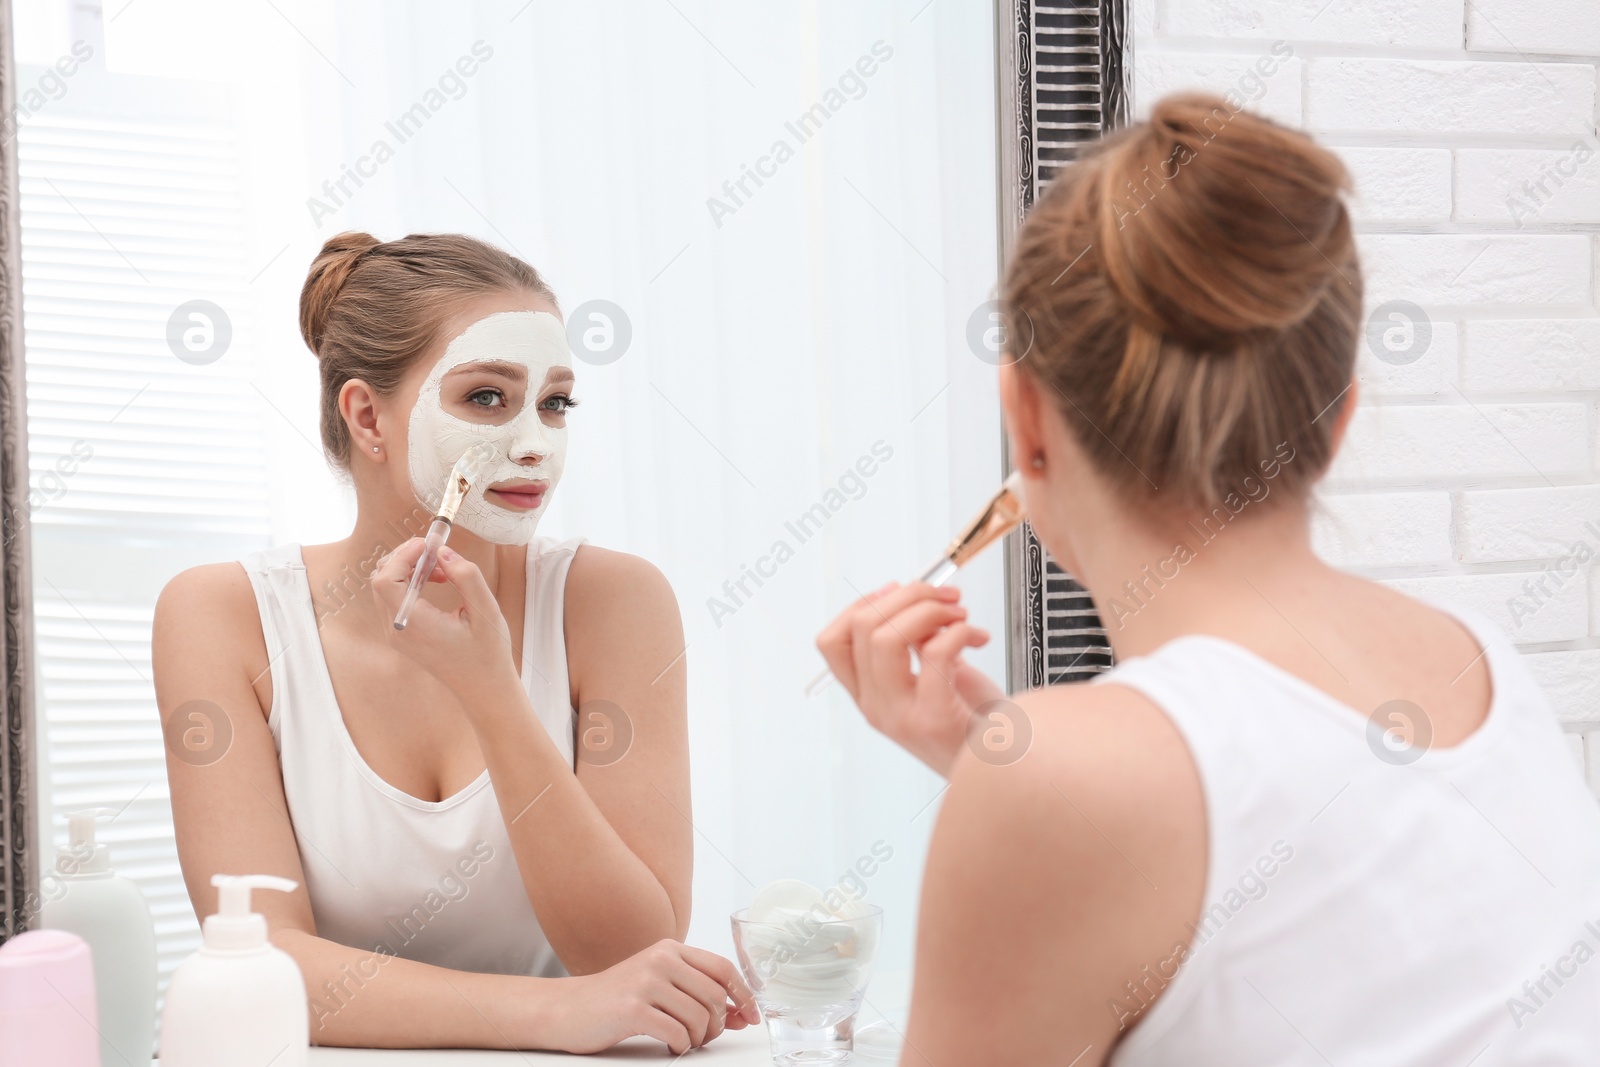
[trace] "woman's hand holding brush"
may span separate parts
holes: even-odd
[[[456,517],[468,494],[480,480],[496,455],[494,449],[485,442],[479,442],[468,448],[451,468],[441,493],[439,507],[424,539],[424,547],[413,570],[403,597],[393,617],[393,628],[403,630],[408,623],[410,613],[419,597],[423,586],[429,581]]]
[[[871,725],[943,775],[948,775],[973,724],[978,707],[1007,695],[994,682],[964,661],[962,651],[987,644],[991,635],[967,622],[967,611],[959,602],[960,590],[951,586],[937,587],[921,582],[903,586],[893,582],[853,603],[820,633],[816,643],[835,677],[850,694]],[[919,668],[913,671],[913,651]]]
[[[518,667],[511,654],[509,627],[479,567],[446,545],[439,550],[437,564],[428,578],[428,584],[449,583],[461,597],[460,607],[448,612],[421,598],[416,601],[404,630],[389,630],[389,642],[460,695],[509,682],[518,685]],[[426,550],[423,537],[413,537],[385,556],[373,573],[371,584],[381,612],[392,619],[404,598],[417,562]]]

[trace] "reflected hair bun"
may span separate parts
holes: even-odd
[[[300,300],[300,328],[303,339],[312,352],[320,356],[330,311],[361,257],[382,243],[375,237],[365,232],[345,231],[329,239],[314,260],[303,285]]]

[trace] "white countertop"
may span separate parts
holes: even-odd
[[[757,1024],[740,1031],[727,1031],[709,1044],[675,1059],[662,1042],[635,1037],[603,1053],[581,1056],[560,1052],[430,1049],[408,1050],[325,1048],[312,1047],[309,1054],[310,1067],[452,1067],[458,1063],[472,1067],[512,1067],[519,1064],[564,1063],[569,1067],[586,1067],[590,1064],[651,1063],[672,1067],[771,1067],[772,1062],[766,1025]],[[877,1010],[880,1005],[893,1013],[889,1017],[896,1027],[903,1027],[911,986],[910,969],[882,974],[874,978],[874,989],[857,1020],[858,1028],[885,1017]],[[864,1067],[886,1066],[891,1061],[857,1057]],[[159,1058],[151,1067],[160,1067]]]
[[[708,1045],[675,1059],[661,1042],[639,1038],[631,1039],[604,1053],[580,1057],[568,1053],[528,1051],[522,1052],[471,1050],[401,1050],[312,1048],[308,1057],[312,1067],[450,1067],[459,1063],[471,1067],[511,1067],[518,1064],[564,1063],[571,1067],[583,1067],[588,1064],[648,1063],[681,1064],[685,1067],[771,1067],[771,1059],[766,1027],[759,1024],[741,1031],[727,1031]]]
[[[662,1042],[640,1038],[632,1039],[604,1053],[580,1057],[567,1053],[543,1052],[512,1052],[473,1050],[382,1050],[315,1048],[310,1053],[311,1067],[442,1067],[459,1064],[475,1067],[510,1067],[514,1064],[530,1064],[564,1062],[570,1067],[581,1067],[586,1064],[641,1063],[680,1063],[685,1067],[704,1064],[710,1067],[770,1067],[772,1062],[766,1026],[759,1025],[740,1031],[727,1031],[704,1047],[693,1051],[676,1060]]]

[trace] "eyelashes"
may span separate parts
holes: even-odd
[[[567,394],[554,394],[543,401],[540,406],[541,410],[551,410],[559,414],[563,414],[568,410],[579,405],[579,400]],[[560,401],[561,406],[557,408],[551,408],[547,405]]]
[[[464,397],[466,403],[487,412],[496,412],[506,410],[507,402],[504,392],[496,388],[486,387],[475,390]],[[539,410],[559,414],[563,414],[579,405],[580,401],[568,394],[558,393],[544,399],[539,405]]]

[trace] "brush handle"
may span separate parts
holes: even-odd
[[[451,523],[441,518],[436,518],[431,525],[425,538],[424,550],[416,564],[401,605],[393,623],[395,630],[404,630],[409,620],[409,616],[423,588],[437,564],[439,552],[447,540]]]
[[[946,556],[941,558],[924,572],[917,580],[939,588],[958,572],[958,565]],[[813,698],[835,679],[830,670],[825,668],[809,682],[805,688],[805,697]]]

